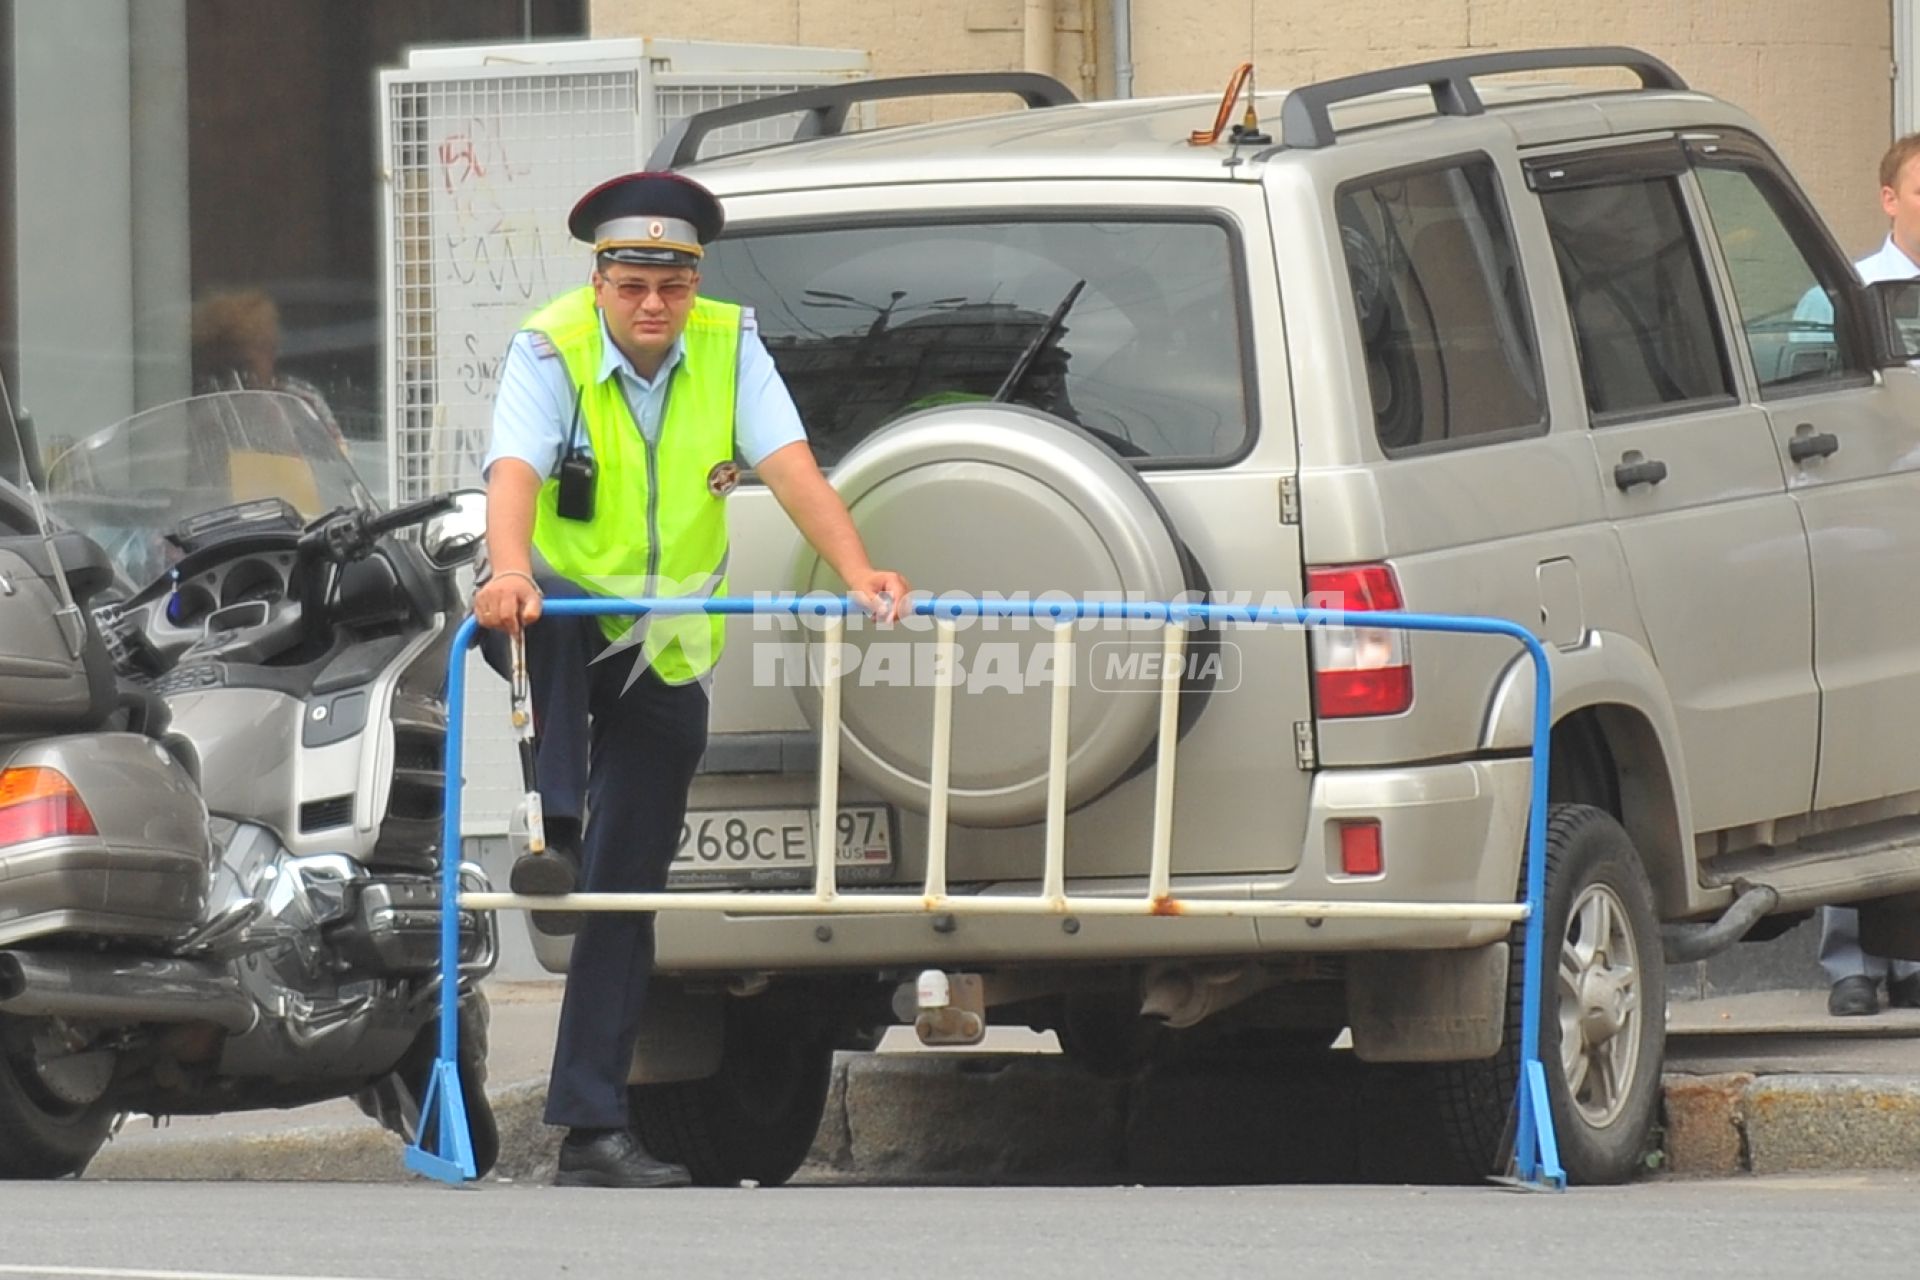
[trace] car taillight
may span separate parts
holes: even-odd
[[[45,767],[17,767],[0,771],[0,847],[53,836],[90,836],[98,834],[91,814],[70,781],[60,771]]]
[[[1372,628],[1320,627],[1310,632],[1318,714],[1325,719],[1391,715],[1406,711],[1412,704],[1413,685],[1405,632]],[[1309,569],[1308,606],[1347,612],[1385,612],[1401,609],[1402,599],[1390,566],[1382,564]]]

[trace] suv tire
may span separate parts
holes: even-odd
[[[832,1075],[833,1046],[804,1016],[768,1016],[758,1000],[729,1000],[720,1069],[714,1075],[696,1080],[634,1086],[629,1089],[630,1118],[635,1135],[653,1156],[686,1166],[696,1185],[732,1187],[747,1179],[763,1186],[781,1186],[805,1163],[821,1123]]]
[[[1555,959],[1543,977],[1540,1046],[1560,1158],[1570,1181],[1579,1184],[1623,1183],[1641,1168],[1658,1114],[1665,1024],[1664,962],[1650,883],[1629,835],[1611,815],[1590,806],[1559,804],[1549,809],[1544,936]],[[1504,1171],[1511,1148],[1521,1032],[1525,923],[1513,927],[1505,1034],[1501,1051],[1485,1060],[1436,1064],[1432,1071],[1435,1099],[1453,1160],[1463,1176],[1480,1177]]]

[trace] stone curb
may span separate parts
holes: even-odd
[[[1743,1172],[1920,1171],[1920,1080],[1902,1077],[1827,1074],[1729,1075],[1667,1076],[1665,1098],[1666,1153],[1670,1169],[1677,1174],[1725,1175]]]
[[[954,1054],[842,1055],[837,1059],[824,1123],[797,1182],[1088,1183],[1424,1182],[1441,1178],[1438,1137],[1423,1109],[1410,1107],[1411,1075],[1390,1070],[1161,1073],[1141,1082],[1102,1079],[1052,1059]],[[1883,1075],[1667,1075],[1661,1168],[1682,1175],[1868,1170],[1920,1171],[1920,1080]],[[94,1161],[87,1178],[390,1182],[407,1180],[400,1142],[370,1122],[161,1143],[115,1142]],[[541,1123],[546,1082],[537,1079],[492,1089],[504,1150],[495,1180],[544,1184],[553,1174],[559,1133]]]

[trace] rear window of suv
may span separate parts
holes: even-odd
[[[829,466],[877,428],[919,408],[1003,398],[1080,424],[1130,460],[1205,463],[1234,458],[1251,435],[1237,247],[1226,227],[1207,221],[1011,219],[771,232],[725,239],[712,246],[702,267],[701,293],[754,307],[762,335],[795,399],[817,457]]]

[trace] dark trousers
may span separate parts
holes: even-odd
[[[663,889],[678,842],[691,784],[706,743],[709,699],[699,683],[669,686],[648,670],[628,684],[640,651],[637,646],[594,662],[608,647],[597,617],[546,617],[527,629],[527,664],[536,730],[536,774],[547,822],[555,827],[584,818],[581,890],[588,892],[655,892]],[[601,1129],[627,1126],[627,1081],[654,958],[653,913],[590,912],[574,938],[545,1112],[547,1125]],[[503,674],[508,668],[508,639],[490,631],[482,643],[488,662]],[[585,595],[570,582],[541,578],[548,599]]]

